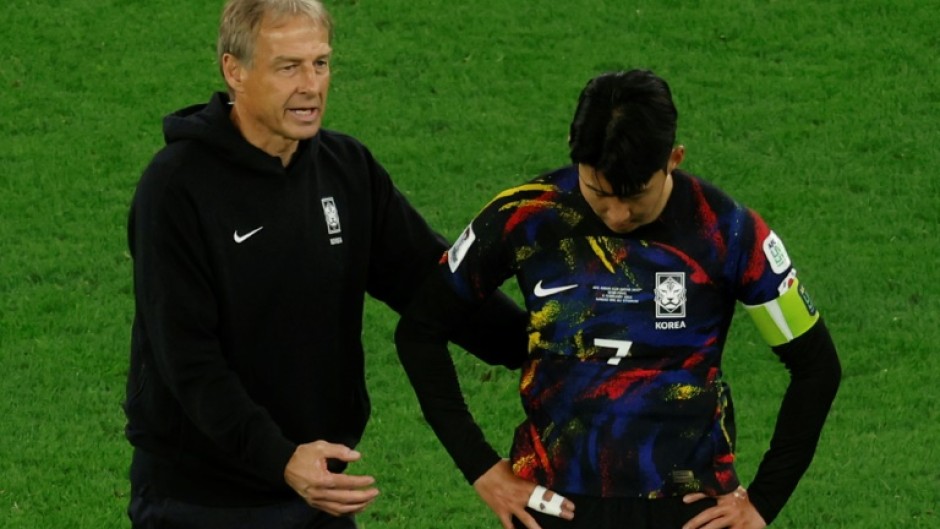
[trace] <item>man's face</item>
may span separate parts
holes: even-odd
[[[657,219],[662,212],[672,191],[673,184],[672,173],[684,159],[685,147],[679,144],[671,152],[665,168],[654,173],[641,191],[635,195],[628,197],[620,197],[613,194],[613,188],[602,172],[589,165],[578,164],[580,190],[586,201],[594,212],[612,232],[623,234],[630,232]]]
[[[641,192],[629,197],[621,197],[614,194],[612,187],[603,174],[592,167],[581,164],[579,168],[579,183],[581,192],[589,206],[611,231],[622,234],[630,232],[655,220],[659,215],[664,207],[672,188],[672,180],[671,173],[667,174],[665,170],[655,172]]]
[[[299,15],[280,20],[264,19],[259,29],[251,62],[246,64],[229,55],[223,56],[223,70],[234,93],[235,103],[233,119],[249,142],[272,155],[278,155],[295,149],[298,141],[316,136],[320,128],[329,89],[331,48],[327,30],[306,16]]]

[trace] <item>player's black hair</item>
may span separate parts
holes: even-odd
[[[569,144],[571,161],[589,165],[602,172],[617,196],[632,196],[640,191],[656,171],[666,168],[674,143],[678,116],[668,84],[649,70],[632,70],[602,74],[589,81],[581,93],[570,129]]]

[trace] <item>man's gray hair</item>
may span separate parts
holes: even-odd
[[[278,20],[304,14],[327,31],[329,42],[333,40],[333,24],[331,16],[319,0],[228,0],[221,15],[217,48],[218,61],[221,69],[223,55],[227,53],[250,67],[253,57],[255,44],[258,32],[263,20],[267,17]]]

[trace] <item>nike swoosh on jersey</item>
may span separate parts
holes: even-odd
[[[541,279],[535,286],[534,291],[533,291],[536,297],[545,297],[575,288],[579,285],[576,284],[566,285],[555,287],[543,288]]]
[[[240,236],[237,230],[233,233],[233,238],[235,242],[239,244],[243,242],[257,233],[263,229],[263,226],[261,226],[245,234]]]

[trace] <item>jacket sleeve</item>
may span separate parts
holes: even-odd
[[[400,314],[412,301],[421,284],[440,259],[447,247],[443,238],[432,230],[421,216],[395,187],[383,168],[373,160],[374,241],[372,250],[368,284],[369,294],[384,302]],[[449,331],[448,337],[455,343],[490,365],[503,365],[514,369],[521,366],[526,357],[528,338],[526,331],[527,315],[515,302],[499,291],[495,291],[477,310],[469,311],[463,319]]]
[[[768,525],[777,517],[811,462],[824,424],[840,383],[841,368],[835,347],[823,321],[819,319],[811,329],[792,341],[772,348],[790,372],[790,382],[783,398],[769,449],[763,458],[756,475],[748,490],[749,498]]]
[[[174,432],[173,421],[190,421],[224,457],[240,460],[247,468],[273,484],[284,485],[283,471],[295,448],[264,409],[253,401],[224,357],[217,329],[219,316],[207,246],[200,234],[197,206],[187,193],[166,183],[172,170],[153,163],[138,185],[129,221],[129,245],[134,258],[134,280],[137,309],[135,339],[144,342],[135,347],[143,357],[132,361],[132,368],[151,373],[131,373],[157,386],[149,420],[167,426],[158,433]],[[179,405],[161,401],[171,398]]]
[[[414,302],[403,315],[396,330],[395,336],[399,357],[418,398],[423,414],[437,436],[468,482],[472,483],[501,459],[487,442],[481,430],[472,417],[463,398],[455,369],[447,348],[447,337],[455,326],[475,309],[472,304],[459,298],[442,279],[440,273],[431,273],[416,295]]]

